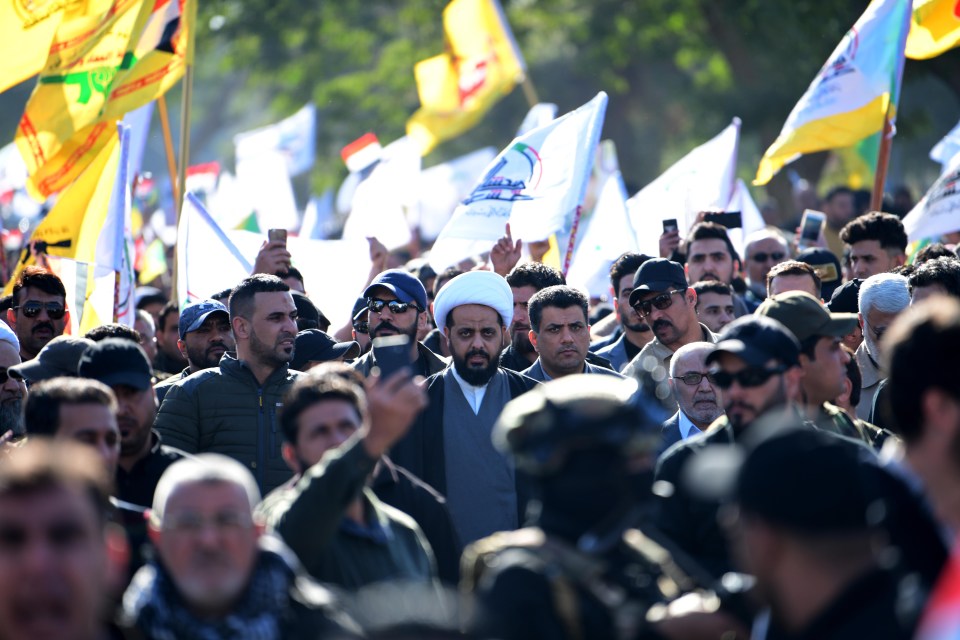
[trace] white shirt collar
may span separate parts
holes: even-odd
[[[475,415],[478,414],[486,391],[487,385],[479,386],[472,385],[464,380],[458,373],[455,366],[451,366],[450,369],[468,403],[474,411]]]
[[[693,435],[701,433],[700,429],[695,426],[681,409],[679,412],[679,430],[682,439],[686,439]]]

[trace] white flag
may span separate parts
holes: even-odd
[[[944,170],[951,161],[960,151],[960,122],[952,130],[931,149],[929,156],[931,159],[941,164]]]
[[[662,220],[676,219],[682,236],[689,230],[698,212],[709,209],[727,210],[734,191],[737,153],[739,140],[740,120],[736,117],[730,125],[714,138],[691,151],[655,180],[629,199],[627,203],[630,219],[642,253],[659,256],[659,238],[663,232]]]
[[[741,179],[737,179],[731,199],[726,210],[733,212],[737,211],[741,212],[742,227],[737,229],[728,229],[728,234],[742,261],[745,257],[745,249],[744,240],[750,233],[763,229],[766,225],[761,212],[753,199],[745,182]]]
[[[552,103],[539,103],[530,108],[519,128],[517,134],[517,138],[535,129],[539,128],[548,124],[555,119],[558,109],[557,105]]]
[[[306,105],[293,115],[277,123],[258,129],[238,134],[234,138],[237,165],[266,153],[279,153],[286,165],[289,175],[294,176],[309,170],[314,165],[315,155],[316,110],[312,103]]]
[[[960,155],[955,155],[953,160],[924,196],[903,220],[904,227],[910,242],[931,238],[936,238],[944,234],[960,231]]]
[[[320,198],[312,195],[308,203],[299,229],[298,236],[308,239],[321,240],[330,237],[338,228],[338,223],[334,210],[334,194],[332,189],[327,189]]]
[[[586,291],[593,297],[600,297],[608,293],[610,287],[609,270],[614,261],[625,252],[638,252],[638,246],[628,219],[626,204],[627,195],[620,172],[616,171],[606,179],[598,197],[597,204],[582,236],[576,247],[566,279],[568,284]]]
[[[237,162],[236,168],[238,185],[248,210],[252,208],[256,213],[259,228],[264,230],[269,228],[296,229],[299,223],[299,215],[287,166],[280,151],[267,151]]]
[[[353,193],[350,212],[344,226],[343,239],[363,240],[367,237],[375,237],[391,250],[409,244],[412,235],[406,212],[417,209],[418,185],[422,158],[418,147],[406,136],[383,148],[383,158],[370,169],[369,175],[358,184]]]
[[[421,171],[419,189],[419,219],[415,222],[419,229],[421,238],[427,241],[435,240],[449,220],[457,205],[468,196],[473,187],[496,156],[496,148],[486,147]]]
[[[488,250],[503,233],[506,223],[510,223],[513,237],[527,242],[545,240],[555,233],[566,231],[583,199],[603,123],[608,96],[601,91],[595,98],[578,109],[516,139],[498,155],[471,193],[457,209],[439,236],[430,254],[430,262],[437,271],[469,256]]]

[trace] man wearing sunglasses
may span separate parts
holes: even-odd
[[[858,321],[855,314],[829,312],[816,298],[803,291],[790,291],[768,298],[755,313],[778,320],[794,334],[801,346],[799,360],[802,372],[801,387],[804,417],[819,429],[850,438],[860,440],[869,445],[881,444],[885,434],[880,429],[861,420],[855,421],[832,402],[845,391],[846,368],[850,358],[842,348],[842,338],[849,333]]]
[[[378,274],[362,294],[366,301],[368,334],[371,341],[379,337],[395,335],[407,335],[410,340],[410,360],[414,374],[428,377],[446,368],[447,363],[417,340],[418,333],[425,329],[429,322],[426,291],[423,285],[416,277],[402,269],[391,269]],[[372,349],[352,365],[365,376],[369,376],[376,362]]]
[[[787,242],[779,232],[770,228],[764,228],[748,235],[745,242],[745,265],[747,291],[743,297],[749,309],[754,310],[767,296],[767,274],[773,266],[790,258],[790,254]]]
[[[720,417],[701,435],[679,442],[666,451],[658,461],[654,481],[672,487],[672,491],[660,491],[655,519],[656,527],[716,579],[733,569],[726,542],[717,520],[720,503],[716,498],[703,495],[703,488],[685,472],[692,460],[701,456],[713,445],[728,445],[741,442],[755,425],[761,430],[784,416],[780,412],[789,411],[792,420],[801,419],[792,405],[798,400],[802,373],[799,364],[800,346],[795,337],[780,323],[768,317],[745,316],[726,326],[714,350],[706,356],[704,363],[723,395],[724,415]]]
[[[20,343],[20,355],[24,362],[33,359],[50,340],[62,334],[69,320],[69,313],[66,309],[65,303],[66,291],[62,282],[56,275],[40,267],[31,266],[24,269],[13,288],[13,307],[7,311],[7,320],[15,332]]]
[[[640,352],[623,371],[624,376],[639,377],[643,369],[640,363],[651,356],[666,369],[673,354],[684,345],[700,341],[715,343],[717,338],[706,326],[699,322],[696,310],[697,299],[696,292],[688,286],[683,267],[678,263],[658,258],[644,262],[635,274],[634,287],[629,299],[630,304],[652,329],[655,337]]]

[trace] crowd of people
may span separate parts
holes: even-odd
[[[659,254],[610,256],[609,297],[598,300],[567,284],[561,271],[522,257],[522,246],[507,234],[484,257],[435,273],[424,260],[380,252],[345,326],[335,328],[321,309],[325,274],[300,273],[283,241],[264,242],[251,275],[229,289],[181,306],[157,288],[138,291],[136,325],[106,324],[72,336],[65,284],[38,265],[25,268],[0,306],[0,639],[417,638],[715,638],[719,639],[952,638],[960,631],[960,562],[950,552],[960,519],[960,379],[950,372],[960,359],[960,263],[952,235],[907,257],[907,236],[898,216],[879,212],[854,215],[852,191],[839,189],[825,199],[826,222],[817,245],[800,249],[795,236],[772,226],[746,236],[741,256],[724,226],[700,218],[687,233],[664,231]]]

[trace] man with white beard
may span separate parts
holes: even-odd
[[[24,432],[22,409],[22,402],[26,393],[26,387],[22,379],[10,376],[8,372],[9,368],[21,363],[19,340],[11,328],[4,323],[0,323],[0,438],[9,432],[11,437],[23,436]]]
[[[867,278],[862,284],[859,294],[859,315],[864,340],[856,352],[856,359],[862,374],[861,396],[857,409],[857,418],[869,421],[876,391],[886,375],[879,365],[881,361],[881,340],[886,330],[900,313],[910,305],[910,294],[907,277],[890,273],[882,273]]]

